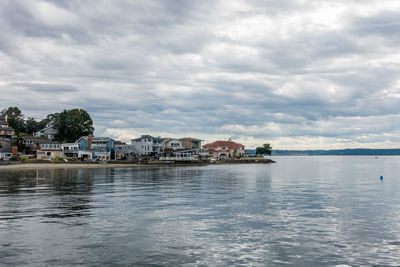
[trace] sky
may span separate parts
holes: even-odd
[[[252,148],[268,142],[275,149],[400,148],[400,1],[396,0],[278,0],[224,0],[192,0],[63,1],[1,0],[0,6],[0,108],[18,106],[26,116],[42,119],[48,114],[78,107],[89,112],[94,122],[96,136],[107,136],[126,141],[144,134],[167,137],[195,137],[207,142],[230,139]]]

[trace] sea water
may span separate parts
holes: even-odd
[[[275,266],[400,265],[400,157],[367,157],[305,156],[285,157],[273,157],[277,164],[224,165],[169,167],[149,167],[94,169],[68,169],[4,171],[0,169],[0,265],[11,266],[44,266],[109,265],[132,266],[150,265],[189,266]]]

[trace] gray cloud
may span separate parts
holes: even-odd
[[[21,82],[23,83],[16,83],[10,84],[10,87],[19,88],[24,88],[30,91],[41,93],[52,93],[56,94],[65,93],[76,92],[80,91],[76,87],[68,85],[56,84],[33,83],[27,83]]]
[[[368,147],[395,147],[400,137],[398,107],[400,103],[398,50],[399,4],[395,1],[385,1],[385,5],[376,0],[363,1],[362,6],[355,1],[306,1],[200,1],[103,1],[94,3],[77,1],[19,1],[0,2],[0,106],[18,106],[29,116],[40,118],[65,108],[84,108],[90,112],[96,124],[96,134],[126,139],[142,134],[191,135],[207,139],[234,137],[251,147],[259,142],[270,141],[278,148],[330,148],[362,145]]]

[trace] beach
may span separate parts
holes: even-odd
[[[120,168],[133,167],[146,166],[150,166],[152,165],[137,164],[131,163],[125,164],[113,164],[108,163],[92,164],[85,163],[81,164],[61,163],[25,163],[21,164],[0,165],[0,171],[3,170],[10,170],[33,169],[44,169],[67,168],[76,169],[78,168],[83,169],[106,168]]]

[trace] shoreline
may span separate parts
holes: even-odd
[[[4,170],[43,169],[54,169],[58,168],[71,169],[86,169],[109,168],[122,168],[145,167],[165,167],[182,166],[197,166],[220,165],[229,165],[236,164],[234,165],[247,164],[265,164],[276,163],[269,159],[268,161],[256,162],[257,161],[251,162],[248,161],[244,162],[219,162],[211,163],[207,162],[191,163],[149,163],[145,164],[141,163],[81,163],[22,163],[6,164],[0,165],[0,171]]]

